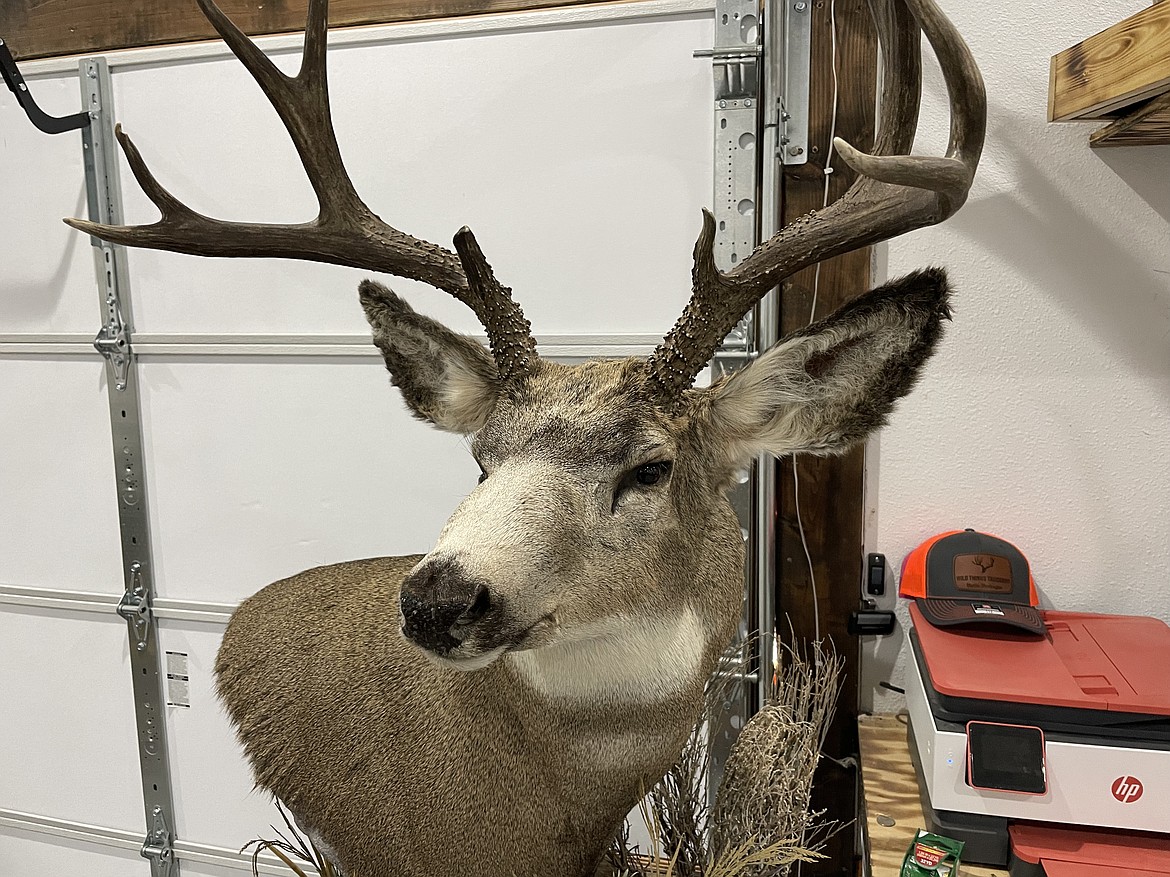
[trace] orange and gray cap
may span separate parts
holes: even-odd
[[[937,627],[985,623],[1010,625],[1036,634],[1045,634],[1044,620],[1037,609],[1037,593],[1027,560],[1017,548],[1007,541],[969,529],[939,534],[925,541],[911,552],[903,563],[899,589],[900,596],[915,599],[923,616]]]

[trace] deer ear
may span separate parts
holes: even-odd
[[[359,286],[360,301],[373,331],[373,339],[383,356],[393,384],[400,389],[408,407],[415,416],[448,431],[466,434],[477,431],[483,426],[496,403],[499,380],[496,364],[489,352],[473,338],[455,333],[441,324],[416,312],[390,289],[366,279]]]
[[[942,320],[949,319],[949,289],[944,270],[928,268],[867,292],[822,321],[790,335],[748,366],[698,393],[696,413],[715,441],[725,447],[731,465],[740,466],[761,452],[831,454],[842,452],[884,424],[896,401],[910,391],[942,334]]]

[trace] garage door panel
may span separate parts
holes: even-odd
[[[8,702],[21,707],[0,711],[0,808],[124,829],[141,830],[143,815],[134,708],[125,622],[111,613],[109,618],[87,613],[59,612],[0,605],[0,688]]]
[[[375,555],[428,552],[450,512],[476,486],[478,470],[462,438],[441,432],[409,417],[380,360],[354,361],[147,362],[143,365],[144,410],[158,589],[163,596],[180,599],[235,603],[272,581],[313,566]]]
[[[243,864],[235,866],[217,865],[201,861],[193,861],[183,858],[181,864],[182,873],[183,877],[243,877],[252,875],[251,865]],[[277,875],[277,877],[288,877],[293,873],[281,863],[271,864],[264,864],[263,859],[258,868],[258,873],[262,875]],[[306,868],[305,872],[310,875],[315,872]]]
[[[0,118],[5,119],[0,144],[0,167],[4,167],[4,198],[12,221],[4,222],[3,293],[0,297],[0,333],[39,333],[96,332],[99,309],[94,286],[94,271],[89,240],[61,223],[63,216],[86,216],[85,186],[80,132],[48,136],[27,123],[12,94],[5,88],[0,91]],[[77,113],[81,100],[77,75],[30,79],[29,86],[41,107],[53,115]]]
[[[273,838],[272,825],[284,826],[268,792],[253,789],[253,780],[228,718],[214,692],[213,664],[222,636],[223,626],[167,621],[159,622],[163,649],[187,655],[190,707],[168,707],[169,754],[174,788],[178,836],[187,841],[236,850],[257,837]]]
[[[0,584],[110,592],[121,587],[119,535],[108,410],[103,365],[99,360],[0,357],[0,444],[5,458],[0,474]]]
[[[501,279],[515,289],[538,334],[666,332],[690,291],[690,253],[700,225],[700,207],[710,202],[711,125],[709,64],[692,59],[692,50],[711,44],[709,14],[675,19],[401,42],[375,46],[339,46],[330,51],[331,100],[341,148],[356,185],[373,209],[395,227],[448,246],[456,229],[471,224]],[[259,91],[234,59],[121,71],[115,78],[120,119],[133,134],[160,180],[194,208],[223,218],[297,222],[312,218],[316,206],[292,146]],[[135,289],[138,332],[365,332],[354,290],[362,273],[293,262],[206,260],[149,251],[130,253]],[[416,283],[392,281],[413,303],[464,331],[480,331],[467,309]],[[135,188],[126,186],[127,218],[151,222],[157,212]],[[285,53],[278,58],[285,67],[296,58]]]
[[[296,261],[205,259],[146,250],[128,251],[138,352],[147,494],[160,650],[186,654],[189,705],[166,708],[175,829],[185,875],[236,876],[230,853],[282,822],[268,794],[256,791],[233,730],[214,694],[212,669],[224,626],[180,620],[192,601],[233,605],[267,583],[312,566],[377,555],[425,552],[479,475],[464,440],[412,419],[376,355],[345,357],[307,343],[296,356],[225,356],[222,349],[246,335],[370,335],[355,290],[368,271]],[[514,288],[538,336],[571,335],[578,350],[613,335],[663,335],[681,311],[690,291],[691,251],[710,192],[712,137],[710,65],[691,54],[713,43],[709,11],[672,17],[358,44],[341,34],[330,55],[332,109],[342,151],[360,193],[391,225],[445,245],[463,224],[471,225],[501,280]],[[0,159],[22,170],[12,202],[32,206],[8,227],[0,321],[4,333],[75,333],[79,356],[0,358],[0,446],[16,465],[0,467],[0,583],[119,596],[124,585],[104,365],[85,349],[99,324],[89,241],[58,221],[85,212],[79,135],[50,138],[15,123],[0,146]],[[21,707],[1,714],[0,808],[95,826],[90,842],[0,826],[0,873],[123,875],[150,872],[136,850],[144,831],[131,670],[125,623],[112,615],[0,605],[0,689]],[[113,76],[117,114],[163,184],[198,211],[235,220],[294,222],[311,219],[317,207],[294,150],[266,100],[235,60],[218,58],[118,65]],[[382,278],[418,309],[463,332],[483,332],[468,308],[423,283]],[[75,74],[35,82],[40,103],[58,115],[77,110]],[[158,215],[122,164],[127,221],[150,222]],[[300,53],[282,51],[275,61],[295,71]],[[221,336],[218,347],[197,347],[201,334]],[[12,98],[0,94],[0,112],[13,119]]]
[[[149,863],[140,857],[137,850],[98,845],[89,842],[66,839],[38,832],[0,827],[0,873],[6,877],[73,875],[88,877],[150,877]],[[239,871],[232,877],[239,877]]]

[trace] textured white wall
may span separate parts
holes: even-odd
[[[890,277],[926,263],[947,265],[956,290],[954,322],[920,386],[902,404],[881,438],[876,548],[886,553],[896,575],[903,558],[920,541],[944,529],[974,527],[1010,539],[1027,554],[1045,607],[1170,617],[1170,146],[1091,151],[1086,143],[1094,124],[1046,124],[1049,56],[1146,6],[1136,0],[1098,0],[1058,9],[1043,0],[1022,0],[1009,6],[942,0],[942,5],[970,43],[987,82],[989,125],[984,156],[968,205],[946,224],[893,241],[887,250]],[[918,151],[936,153],[945,147],[945,90],[936,66],[927,67]],[[866,681],[900,680],[906,656],[902,633],[867,646]],[[897,708],[897,696],[879,690],[872,706],[879,710]]]

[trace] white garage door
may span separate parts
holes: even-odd
[[[279,818],[267,797],[256,793],[212,688],[211,669],[226,615],[239,600],[271,581],[310,566],[366,556],[427,551],[450,510],[476,483],[477,467],[459,440],[410,419],[371,345],[356,294],[358,271],[305,263],[198,259],[148,250],[128,254],[161,649],[186,655],[190,705],[165,709],[177,838],[185,875],[239,873],[237,850]],[[691,52],[711,45],[711,13],[704,3],[532,13],[448,23],[386,27],[339,35],[329,55],[334,117],[344,158],[365,201],[392,225],[444,244],[463,223],[472,226],[500,278],[515,289],[547,355],[566,357],[647,351],[675,320],[689,293],[690,253],[712,185],[711,67]],[[6,208],[0,215],[0,690],[0,874],[124,875],[148,867],[135,853],[145,833],[127,626],[112,611],[124,589],[106,371],[90,344],[100,323],[89,242],[59,221],[85,211],[79,134],[50,137],[33,130],[7,92],[0,96],[0,164]],[[290,142],[245,71],[217,48],[187,47],[111,56],[116,112],[163,183],[198,211],[234,220],[295,221],[311,218],[315,205]],[[38,101],[51,113],[76,112],[79,88],[75,66],[41,62],[24,70]],[[420,309],[465,332],[482,332],[468,309],[428,287],[394,279],[391,284]],[[123,167],[127,221],[152,221],[155,213]],[[295,41],[273,39],[281,66],[296,67]]]

